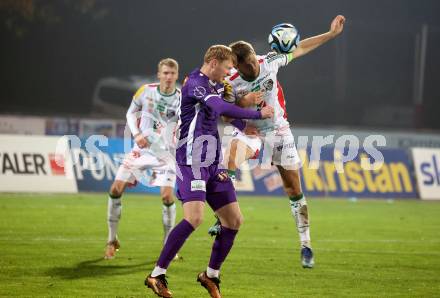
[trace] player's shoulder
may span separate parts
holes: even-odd
[[[208,81],[204,75],[197,69],[196,69],[187,76],[184,81],[182,89],[183,93],[185,90],[187,91],[195,89],[200,87],[207,88],[208,88]]]
[[[141,93],[143,93],[147,91],[152,91],[156,90],[159,85],[159,83],[148,83],[141,85],[138,89],[136,93],[136,94]]]
[[[150,84],[144,84],[140,86],[135,93],[134,96],[135,99],[139,99],[144,96],[145,96],[145,94],[149,92],[151,88]]]
[[[145,84],[145,91],[150,92],[158,92],[159,88],[158,88],[160,85],[160,83],[156,82],[155,83],[151,83]]]
[[[144,85],[148,88],[154,89],[156,88],[161,84],[158,82],[153,82],[155,83],[149,83]]]

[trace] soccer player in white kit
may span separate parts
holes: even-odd
[[[176,181],[175,162],[175,131],[177,123],[181,96],[181,91],[175,86],[178,78],[178,63],[173,59],[167,58],[160,61],[158,65],[158,84],[147,84],[140,87],[134,96],[126,115],[128,125],[134,138],[135,143],[130,153],[126,155],[123,162],[119,168],[114,181],[110,188],[108,202],[108,239],[104,259],[113,259],[120,245],[117,235],[118,225],[121,217],[122,205],[121,197],[126,187],[144,181],[151,186],[160,186],[160,193],[163,201],[162,218],[164,230],[164,244],[170,231],[175,226],[176,210],[173,195],[173,190]]]
[[[234,130],[232,139],[227,150],[226,157],[229,175],[233,177],[236,169],[243,161],[257,156],[264,140],[265,144],[264,150],[272,150],[269,154],[272,164],[276,166],[282,178],[285,191],[290,200],[291,211],[295,220],[300,239],[301,249],[301,263],[304,268],[312,268],[314,264],[313,252],[311,246],[308,212],[306,199],[302,191],[299,173],[300,161],[287,117],[283,91],[277,79],[278,69],[285,66],[292,60],[304,55],[340,34],[346,18],[340,15],[332,21],[329,32],[308,38],[300,42],[297,48],[290,54],[279,54],[272,52],[265,56],[257,56],[252,46],[247,42],[239,41],[230,45],[237,58],[236,72],[226,79],[225,90],[225,99],[242,107],[246,107],[259,110],[265,105],[273,106],[275,113],[273,119],[257,120],[246,120],[259,130],[259,136],[246,134],[238,129]],[[210,229],[210,234],[216,234],[218,230],[216,226]],[[266,154],[263,154],[263,162],[267,162],[264,158]]]

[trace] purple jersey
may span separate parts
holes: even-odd
[[[223,84],[211,82],[208,77],[196,69],[188,77],[183,87],[180,111],[180,122],[179,147],[176,152],[176,160],[179,165],[190,165],[206,161],[207,163],[218,164],[221,155],[219,136],[217,125],[219,114],[206,105],[206,100],[211,96],[223,96]],[[209,160],[206,160],[207,150],[208,143],[215,139],[215,144],[209,143],[210,148]],[[212,136],[208,142],[204,142],[203,142],[204,136]]]
[[[180,108],[180,122],[178,147],[176,151],[176,160],[178,165],[199,165],[208,166],[212,164],[218,164],[221,157],[221,144],[217,127],[218,118],[222,115],[234,118],[257,119],[261,119],[261,112],[246,109],[242,109],[223,100],[223,94],[224,88],[223,84],[213,82],[197,68],[188,77],[182,89],[182,96]]]

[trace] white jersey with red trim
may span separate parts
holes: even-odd
[[[133,96],[133,100],[127,112],[127,123],[133,135],[141,133],[146,137],[150,145],[150,150],[154,151],[153,147],[168,150],[174,145],[175,140],[174,135],[178,119],[178,115],[180,104],[181,92],[177,87],[172,94],[164,94],[160,92],[159,84],[146,84],[139,88],[135,95]]]
[[[277,79],[277,75],[279,68],[288,64],[290,59],[289,59],[288,55],[271,52],[264,56],[257,56],[260,67],[260,72],[258,77],[252,81],[247,81],[240,76],[237,70],[233,70],[231,75],[226,78],[226,83],[232,85],[232,96],[225,99],[229,102],[237,102],[244,96],[250,92],[263,91],[263,103],[250,108],[252,109],[259,110],[265,105],[271,105],[274,109],[274,116],[272,119],[256,120],[247,120],[259,129],[260,133],[265,134],[270,131],[275,131],[288,128],[289,124],[287,120],[287,115],[285,107],[285,101],[282,88]]]

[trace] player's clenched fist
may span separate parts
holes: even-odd
[[[337,15],[333,20],[330,27],[330,32],[335,36],[341,33],[343,30],[344,25],[345,21],[345,17],[341,15]]]
[[[145,137],[140,133],[135,136],[135,141],[139,148],[144,148],[148,146],[148,143]]]
[[[274,114],[274,110],[272,106],[266,106],[262,108],[260,112],[261,112],[262,119],[271,118],[273,118]]]

